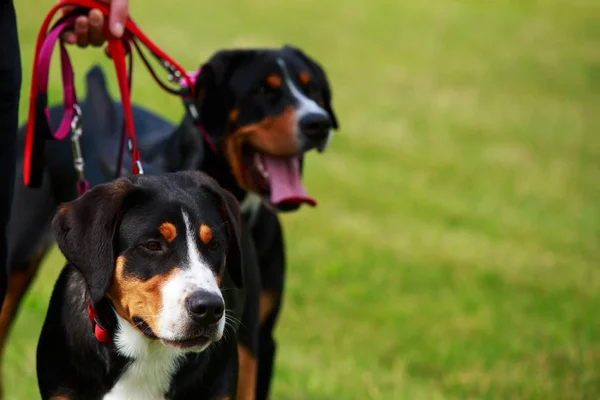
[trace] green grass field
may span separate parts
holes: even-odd
[[[273,399],[599,399],[600,391],[600,2],[594,0],[446,1],[442,0],[355,2],[340,1],[184,1],[132,0],[135,20],[160,46],[191,70],[221,47],[274,46],[292,42],[322,62],[334,86],[334,105],[342,126],[325,155],[310,154],[305,176],[309,192],[319,200],[319,207],[284,216],[289,261],[285,308],[277,335],[280,344]],[[52,286],[63,260],[58,252],[53,253],[38,277],[12,334],[3,366],[7,399],[38,399],[35,377],[35,347]],[[44,13],[53,1],[17,0],[24,65],[24,94],[21,116],[25,116],[34,40]],[[139,64],[134,81],[134,99],[176,122],[183,113],[179,100],[164,94]],[[80,80],[93,61],[111,67],[99,50],[73,51]],[[59,76],[52,74],[53,100],[59,101]]]

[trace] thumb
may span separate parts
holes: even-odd
[[[128,0],[112,0],[110,4],[109,27],[110,31],[115,37],[119,38],[123,35],[124,27],[128,17]]]

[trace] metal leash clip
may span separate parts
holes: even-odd
[[[80,138],[83,132],[82,127],[82,112],[80,108],[76,102],[73,106],[75,113],[71,122],[71,133],[72,149],[74,165],[74,168],[77,174],[78,182],[82,184],[85,182],[84,167],[85,163],[82,155],[80,143]]]
[[[166,69],[168,73],[167,78],[170,82],[176,83],[180,83],[183,78],[179,70],[176,69],[172,64],[165,60],[157,57],[157,58],[162,66]]]
[[[135,161],[138,172],[138,174],[143,175],[144,173],[144,171],[142,165],[141,160],[137,160]],[[127,141],[127,148],[132,157],[133,157],[133,142],[131,138],[128,138]]]
[[[141,175],[145,174],[144,173],[142,165],[140,160],[136,160],[136,165],[138,170],[138,174]]]

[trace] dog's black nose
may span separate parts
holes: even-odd
[[[188,297],[186,301],[187,308],[192,319],[199,324],[208,326],[217,322],[223,317],[225,307],[222,297],[215,293],[211,293],[206,291],[197,291]]]
[[[326,139],[332,126],[331,118],[326,114],[311,112],[301,117],[299,121],[300,128],[302,132],[309,138],[317,141]]]

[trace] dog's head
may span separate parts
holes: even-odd
[[[147,337],[184,350],[202,351],[212,342],[218,341],[224,333],[227,309],[222,293],[224,281],[230,281],[242,288],[243,280],[241,261],[239,206],[233,195],[223,189],[211,178],[200,172],[180,172],[159,176],[135,176],[96,186],[81,197],[60,207],[53,221],[53,230],[59,246],[69,263],[79,270],[86,281],[91,301],[94,306],[106,297],[129,331],[135,329]]]
[[[326,148],[333,129],[337,129],[338,125],[331,101],[331,90],[325,72],[318,63],[298,49],[290,46],[279,49],[222,50],[216,53],[201,69],[196,82],[196,102],[204,128],[227,161],[238,186],[258,194],[270,205],[282,211],[297,209],[302,203],[316,205],[315,201],[308,196],[302,184],[302,163],[304,153],[312,149],[322,151]]]

